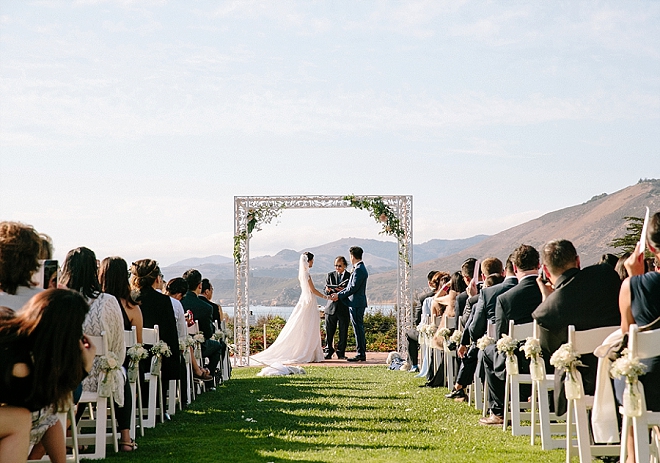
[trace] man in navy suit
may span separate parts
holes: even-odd
[[[349,308],[350,318],[355,334],[357,349],[357,356],[347,359],[350,362],[362,362],[366,361],[366,342],[363,319],[367,305],[366,288],[368,273],[365,265],[362,261],[363,249],[357,246],[353,246],[349,250],[351,262],[354,270],[350,277],[347,287],[341,291],[332,295],[331,298],[333,301],[342,300]]]
[[[335,301],[329,300],[325,309],[326,340],[325,359],[331,359],[335,349],[333,348],[334,336],[339,325],[339,340],[336,346],[337,359],[345,359],[345,352],[347,341],[349,317],[349,308],[340,300]],[[341,291],[347,284],[351,273],[346,270],[347,262],[344,256],[338,256],[335,260],[335,271],[328,273],[326,280],[325,294],[329,295]]]

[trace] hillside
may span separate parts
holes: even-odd
[[[501,232],[450,256],[431,260],[415,265],[413,269],[413,288],[419,288],[425,285],[425,275],[432,269],[452,271],[458,270],[462,262],[469,257],[483,258],[489,256],[495,256],[503,260],[519,245],[524,243],[539,247],[548,240],[561,238],[571,240],[576,247],[584,266],[598,262],[602,254],[617,251],[608,245],[613,239],[626,234],[626,223],[623,217],[630,216],[643,217],[647,205],[652,212],[660,210],[660,180],[646,180],[611,194],[599,195],[582,204],[566,208],[546,214],[536,219]],[[372,276],[369,281],[370,291],[376,294],[385,293],[397,283],[395,271]]]
[[[274,255],[250,257],[250,298],[255,304],[272,305],[293,305],[299,296],[299,288],[297,277],[300,251],[285,249]],[[343,255],[348,259],[348,247],[355,245],[361,246],[365,251],[364,258],[371,276],[398,268],[397,242],[352,238],[344,238],[340,240],[306,249],[316,255],[312,272],[316,286],[323,286],[326,273],[333,270],[334,260],[338,255]],[[210,279],[215,288],[214,298],[222,302],[233,301],[234,269],[232,260],[221,256],[212,256],[208,258],[190,258],[161,269],[166,279],[179,276],[191,267],[197,268],[205,277]],[[487,235],[479,235],[467,239],[451,240],[433,240],[420,244],[413,245],[413,262],[422,262],[426,260],[450,255],[486,239]],[[374,302],[391,300],[391,295],[377,296],[375,292],[372,297]]]

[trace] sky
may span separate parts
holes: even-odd
[[[53,237],[56,257],[62,260],[69,249],[87,245],[100,257],[119,254],[129,261],[149,257],[167,265],[184,258],[232,254],[234,196],[305,195],[413,195],[413,243],[494,234],[548,212],[581,203],[600,193],[612,193],[646,178],[660,178],[660,3],[651,1],[556,2],[364,1],[132,1],[128,0],[30,1],[6,0],[0,3],[0,220],[22,221]],[[250,239],[250,255],[273,254],[284,248],[299,250],[347,237],[382,238],[379,225],[363,211],[348,209],[288,210]]]

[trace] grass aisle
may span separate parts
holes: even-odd
[[[562,449],[544,453],[539,446],[529,446],[529,437],[514,437],[498,428],[483,427],[478,424],[479,413],[472,407],[444,399],[445,389],[418,388],[424,381],[407,372],[389,371],[384,366],[345,368],[309,367],[306,375],[263,378],[256,377],[257,368],[234,369],[232,380],[214,392],[205,393],[186,411],[177,413],[172,421],[147,430],[144,438],[138,438],[140,448],[133,454],[111,454],[107,460],[145,462],[282,462],[286,461],[347,463],[364,462],[514,462],[563,462],[565,457]]]

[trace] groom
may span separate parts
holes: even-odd
[[[362,362],[366,361],[366,342],[363,319],[365,310],[367,306],[366,289],[366,285],[368,277],[368,273],[365,265],[362,261],[363,249],[357,246],[353,246],[349,250],[351,262],[353,266],[353,272],[350,276],[347,287],[343,290],[332,295],[331,298],[334,302],[340,299],[349,307],[350,318],[355,334],[357,349],[357,356],[347,359],[350,362]]]

